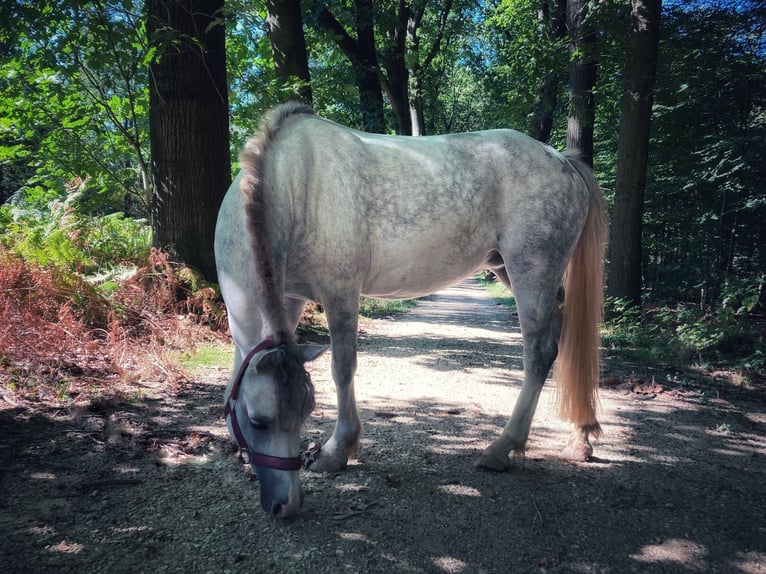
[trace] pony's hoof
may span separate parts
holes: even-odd
[[[321,450],[321,445],[316,442],[312,442],[308,445],[307,449],[300,454],[302,466],[305,469],[309,469],[316,461],[319,458]]]
[[[586,443],[568,444],[560,455],[562,458],[573,462],[586,462],[592,459],[593,448],[589,443],[585,442]]]
[[[329,455],[322,451],[320,451],[318,456],[310,464],[307,468],[311,471],[321,473],[332,473],[340,471],[346,468],[347,464],[347,460],[340,460]]]
[[[474,466],[479,469],[497,472],[503,472],[508,470],[512,464],[507,454],[499,455],[491,453],[485,451],[475,462]]]

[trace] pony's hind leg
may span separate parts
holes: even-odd
[[[593,448],[589,440],[590,434],[597,438],[601,433],[601,427],[596,423],[595,425],[575,425],[567,445],[561,453],[561,457],[570,461],[583,462],[591,460],[593,452]]]
[[[477,467],[490,470],[501,471],[508,469],[511,464],[509,453],[513,452],[516,457],[523,459],[531,424],[546,377],[556,357],[561,322],[554,292],[549,288],[542,292],[538,290],[517,289],[515,293],[523,337],[524,381],[510,419],[499,438],[486,448],[476,463]]]

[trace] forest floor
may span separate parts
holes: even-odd
[[[365,429],[361,450],[345,472],[329,475],[301,471],[307,495],[303,514],[283,522],[264,514],[258,501],[258,484],[239,460],[223,424],[221,399],[229,369],[212,369],[177,387],[145,383],[118,399],[99,400],[67,406],[20,403],[8,395],[0,405],[0,570],[7,573],[96,573],[171,572],[324,573],[707,572],[766,573],[766,395],[762,390],[692,384],[651,366],[620,364],[607,354],[600,403],[604,437],[595,444],[595,458],[589,463],[569,463],[557,457],[570,431],[555,415],[552,386],[545,387],[533,425],[524,468],[498,474],[474,470],[473,461],[502,430],[521,386],[521,341],[515,317],[469,281],[421,301],[411,312],[391,318],[365,321],[360,334],[357,396]],[[305,441],[322,441],[331,434],[336,413],[327,355],[310,366],[319,404],[304,428]]]

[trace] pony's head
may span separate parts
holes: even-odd
[[[229,390],[225,406],[225,414],[230,434],[249,455],[249,460],[259,480],[261,505],[268,512],[281,518],[297,514],[302,507],[303,495],[298,472],[301,466],[300,447],[300,428],[315,406],[313,386],[304,365],[326,351],[326,346],[289,344],[275,345],[268,339],[256,347],[245,357]]]

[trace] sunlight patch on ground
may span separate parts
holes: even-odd
[[[65,554],[75,554],[79,553],[83,550],[84,546],[82,544],[69,542],[67,540],[63,540],[57,544],[46,546],[46,549],[50,552],[60,553]]]
[[[451,574],[456,574],[465,571],[467,564],[464,562],[456,558],[448,556],[433,558],[434,565],[442,571]]]
[[[135,466],[121,465],[114,465],[113,470],[116,474],[123,475],[134,475],[142,471],[140,468]]]
[[[729,445],[728,448],[715,448],[711,449],[711,452],[719,455],[731,457],[747,457],[751,456],[751,448],[747,445],[743,445],[741,448],[736,445]]]
[[[28,532],[39,536],[43,536],[47,537],[55,535],[55,529],[49,525],[45,524],[45,525],[29,527]]]
[[[640,553],[630,555],[631,558],[637,561],[645,563],[659,563],[668,562],[677,564],[677,565],[696,570],[704,570],[706,562],[705,559],[708,553],[706,548],[702,545],[688,540],[674,538],[658,544],[647,545],[642,548]]]
[[[762,574],[766,569],[764,566],[766,563],[766,553],[755,551],[738,554],[739,560],[734,563],[735,567],[745,574]]]
[[[56,475],[52,473],[44,472],[34,472],[30,474],[30,479],[45,480],[56,480]]]
[[[679,429],[681,432],[669,432],[664,434],[667,438],[683,442],[693,443],[699,439],[692,433],[697,429],[693,429],[685,428],[685,433],[683,429]]]
[[[339,537],[343,540],[348,541],[359,542],[363,542],[371,544],[374,543],[365,535],[360,533],[350,532],[339,532]]]
[[[343,492],[364,492],[369,490],[368,486],[362,484],[352,483],[345,484],[339,484],[335,485],[336,489]]]
[[[438,490],[449,495],[472,497],[481,497],[482,495],[480,491],[472,487],[460,484],[447,484],[439,486]]]
[[[429,452],[442,455],[454,455],[463,452],[472,452],[478,449],[478,440],[476,436],[464,436],[464,437],[452,435],[432,435],[432,443],[427,447]],[[500,428],[492,426],[488,426],[488,432],[493,432],[499,435]]]

